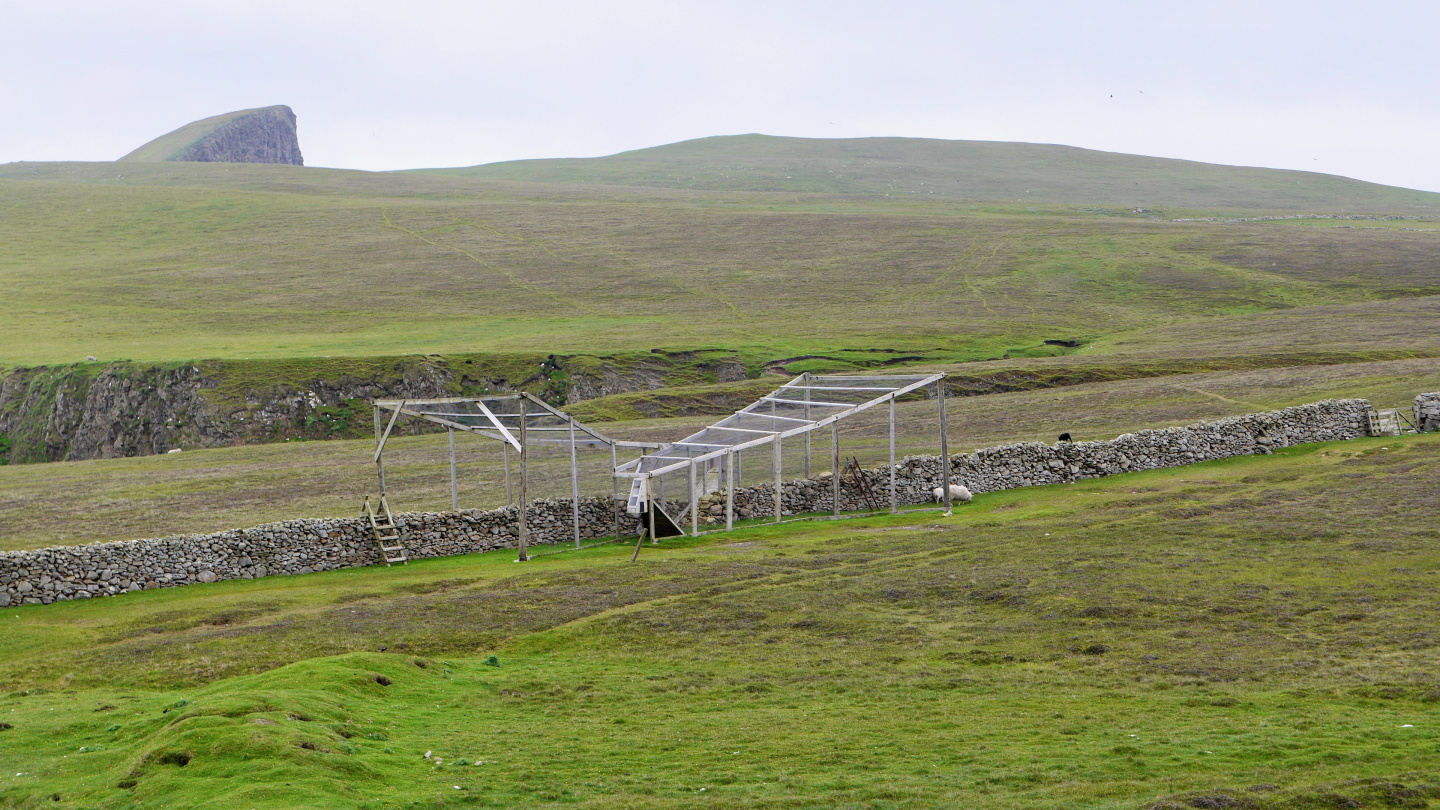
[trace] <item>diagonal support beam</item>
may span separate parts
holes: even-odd
[[[401,400],[398,406],[396,406],[382,436],[379,441],[373,458],[371,463],[378,463],[381,457],[386,442],[405,404],[405,400]]]

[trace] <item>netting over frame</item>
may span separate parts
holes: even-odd
[[[807,373],[796,378],[738,412],[692,435],[616,468],[617,477],[644,477],[673,472],[688,467],[689,463],[719,458],[734,451],[767,444],[822,428],[874,406],[943,380],[944,374],[917,375],[813,375]]]
[[[572,428],[576,446],[625,446],[630,443],[614,441],[528,394],[513,394],[474,397],[401,400],[376,400],[375,405],[378,409],[390,411],[505,442],[518,451],[520,447],[521,423],[523,418],[526,445],[570,444]]]

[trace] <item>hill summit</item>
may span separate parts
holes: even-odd
[[[267,107],[232,112],[193,122],[148,142],[120,159],[129,162],[200,162],[257,163],[303,165],[303,159],[299,148],[295,113],[286,105],[276,105]]]
[[[1397,188],[1322,173],[1235,166],[1100,151],[1063,145],[893,137],[845,138],[802,138],[751,134],[703,138],[594,158],[519,160],[462,168],[418,170],[426,173],[511,181],[636,186],[708,191],[806,193],[877,196],[907,199],[1201,209],[1293,211],[1409,211],[1429,213],[1440,207],[1440,194]]]

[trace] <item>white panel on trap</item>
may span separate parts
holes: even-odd
[[[646,478],[633,478],[632,485],[627,505],[627,514],[634,516],[638,516],[644,511],[647,499],[646,494]]]
[[[721,472],[719,459],[713,459],[704,463],[701,484],[701,495],[708,495],[720,491],[721,487]]]

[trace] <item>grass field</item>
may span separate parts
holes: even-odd
[[[420,170],[426,174],[520,181],[620,185],[716,191],[762,191],[920,197],[974,201],[1246,210],[1411,211],[1434,214],[1440,207],[1440,194],[1381,186],[1332,175],[1231,166],[1096,151],[1060,145],[905,138],[816,139],[749,135],[703,138],[597,158],[512,161],[464,168]]]
[[[18,807],[715,806],[1225,808],[1424,807],[1440,798],[1440,686],[1436,651],[1440,435],[1293,447],[1276,454],[981,496],[954,517],[883,518],[761,529],[646,549],[632,566],[627,548],[613,546],[516,565],[503,553],[424,561],[409,566],[240,581],[0,612],[0,803]]]
[[[613,545],[517,563],[505,552],[0,610],[0,807],[381,808],[418,806],[1188,808],[1268,810],[1440,806],[1440,542],[1440,434],[1291,447],[1276,454],[983,495],[958,512],[765,527],[632,549]],[[1440,196],[1314,174],[1212,166],[1049,146],[872,139],[840,142],[746,136],[695,141],[605,158],[382,174],[285,166],[153,163],[0,165],[0,365],[136,360],[163,366],[211,359],[206,397],[240,411],[278,389],[346,378],[385,385],[444,363],[467,390],[520,384],[552,353],[597,380],[623,366],[671,387],[580,402],[573,410],[619,439],[675,440],[775,384],[773,376],[719,384],[718,378],[864,367],[948,370],[968,396],[950,400],[948,429],[953,452],[1018,440],[1091,439],[1343,396],[1393,408],[1440,386]],[[0,550],[215,531],[292,518],[351,515],[374,486],[368,439],[219,448],[140,458],[0,466]],[[449,508],[445,435],[396,435],[386,451],[389,486],[398,511]],[[493,508],[506,500],[498,448],[461,438],[461,506]],[[901,405],[901,452],[937,452],[935,402]],[[879,413],[845,423],[842,451],[874,466],[886,456]],[[565,456],[537,453],[531,496],[569,496]],[[583,456],[585,494],[610,493],[609,453]],[[49,441],[44,408],[22,438]],[[768,464],[745,459],[747,476],[769,477]]]
[[[73,363],[88,355],[149,361],[488,352],[597,353],[635,350],[721,348],[772,359],[849,349],[945,352],[950,360],[981,360],[1027,350],[1052,337],[1120,345],[1132,334],[1163,336],[1173,328],[1204,331],[1210,317],[1361,304],[1379,312],[1440,291],[1432,260],[1440,246],[1436,214],[1407,208],[1408,192],[1376,197],[1355,189],[1312,201],[1315,210],[1373,210],[1423,218],[1385,221],[1176,222],[1185,211],[1137,213],[1118,196],[1082,204],[896,199],[877,194],[647,188],[251,165],[102,163],[0,166],[0,300],[0,363]],[[1129,170],[1178,191],[1189,182],[1165,168],[1138,164]],[[1171,341],[1164,349],[1184,357],[1189,348]],[[1272,344],[1288,338],[1284,331],[1258,338]]]
[[[371,440],[286,443],[189,451],[181,454],[0,467],[0,550],[217,531],[300,517],[355,515],[362,495],[375,489]],[[1440,358],[1186,374],[1103,382],[951,399],[948,408],[951,447],[954,453],[1023,439],[1053,442],[1060,432],[1070,432],[1078,439],[1104,439],[1141,428],[1183,424],[1332,398],[1365,397],[1381,408],[1407,405],[1419,391],[1440,390]],[[405,511],[449,509],[448,446],[444,434],[394,437],[387,446],[387,476],[394,506]],[[502,459],[495,444],[459,438],[460,505],[491,509],[505,503]],[[711,416],[602,423],[599,429],[617,439],[673,441],[714,420]],[[872,466],[885,462],[886,432],[878,412],[848,420],[842,435],[844,453]],[[901,404],[899,453],[938,453],[934,403]],[[568,454],[537,451],[531,492],[534,497],[569,497]],[[581,453],[583,494],[609,494],[608,453]],[[786,477],[801,478],[798,447],[786,444]],[[762,457],[752,474],[769,481],[768,461]]]

